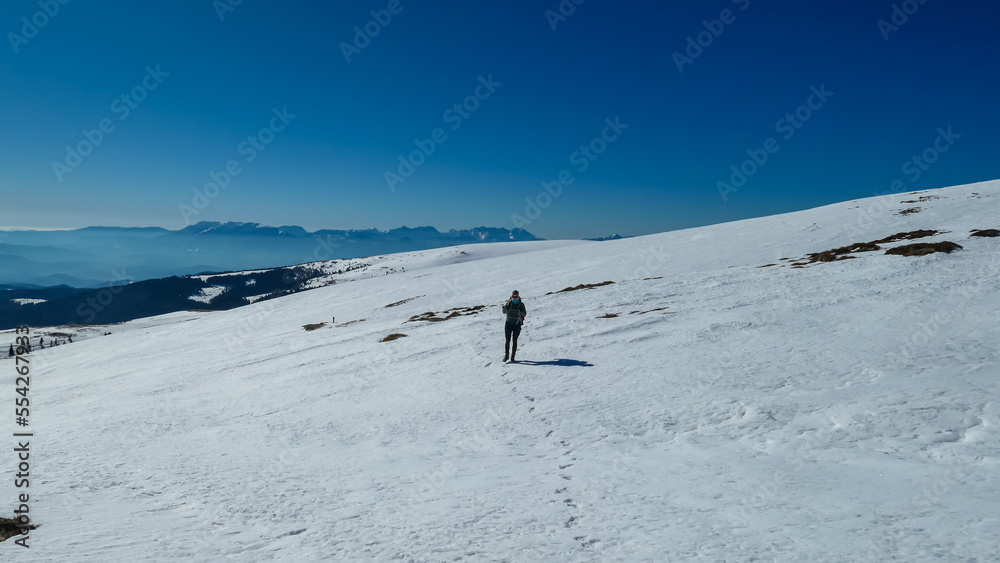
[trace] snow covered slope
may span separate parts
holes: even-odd
[[[608,242],[487,245],[394,256],[379,264],[398,271],[215,313],[182,313],[120,325],[111,334],[33,353],[31,514],[43,527],[30,533],[30,552],[7,541],[0,549],[21,561],[802,561],[1000,561],[1000,424],[997,313],[1000,306],[1000,238],[970,237],[972,229],[1000,228],[1000,181],[844,203],[785,215]],[[501,303],[514,288],[524,297],[528,313],[516,364],[503,364]],[[918,230],[948,231],[920,239],[879,243],[880,250],[847,254],[854,259],[804,264],[807,255]],[[964,249],[921,256],[885,255],[887,248],[948,239]],[[12,500],[15,469],[8,454],[1,469]],[[564,288],[607,281],[615,283],[565,292]]]

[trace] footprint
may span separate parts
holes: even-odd
[[[568,487],[563,487],[561,488],[556,490],[556,494],[560,494],[566,492],[568,489]]]
[[[569,528],[576,524],[575,523],[577,519],[575,516],[571,516],[566,522],[563,527]]]
[[[562,470],[572,466],[574,464],[565,464],[567,465],[563,465],[559,466],[559,469]]]

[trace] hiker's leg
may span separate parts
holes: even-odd
[[[515,358],[517,347],[517,339],[519,335],[521,327],[518,325],[514,325],[513,330],[513,335],[512,333],[513,338],[511,354],[511,359]]]
[[[509,351],[511,340],[512,332],[512,328],[511,324],[507,323],[505,325],[505,344],[504,361],[509,357]]]

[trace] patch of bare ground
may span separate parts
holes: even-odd
[[[937,252],[949,253],[957,249],[964,248],[954,242],[946,241],[942,241],[935,243],[916,243],[897,247],[889,249],[885,252],[886,255],[921,256]]]
[[[187,312],[216,312],[215,310],[205,309],[188,309]]]
[[[901,240],[910,240],[932,236],[943,233],[942,231],[932,230],[916,230],[918,231],[902,232],[871,242],[874,244],[882,244],[894,242]]]
[[[398,306],[421,297],[423,297],[423,295],[419,296],[418,296],[405,299],[387,305],[383,308],[389,308]]]
[[[662,279],[662,276],[659,277],[651,277],[643,278],[642,282],[643,281],[651,280]]]
[[[897,215],[903,215],[903,216],[920,212],[922,208],[920,207],[910,207],[912,208],[907,208],[899,211]]]
[[[666,309],[669,307],[658,307],[660,308],[656,308],[645,311],[638,311],[638,310],[630,312],[630,314],[638,314],[640,315],[648,313],[657,311],[661,311]],[[668,312],[663,313],[666,314],[672,314],[674,313]]]
[[[617,313],[609,313],[602,315],[595,318],[616,318],[620,315]]]
[[[808,254],[807,257],[791,264],[793,268],[801,268],[816,262],[829,262],[857,258],[851,254],[859,252],[867,252],[881,250],[879,245],[904,240],[910,240],[932,236],[943,233],[943,231],[929,230],[917,230],[908,232],[901,232],[874,241],[855,243],[850,245],[821,252]]]
[[[321,328],[326,325],[325,321],[320,323],[302,325],[306,332],[307,331],[312,331]]]
[[[367,319],[364,318],[350,321],[344,323],[340,323],[333,326],[340,327],[344,327],[348,326],[365,321]]]
[[[408,335],[400,333],[393,333],[389,335],[388,335],[379,341],[382,342],[387,342],[395,340],[399,338],[405,337],[409,336]]]
[[[558,291],[546,293],[546,295],[551,295],[554,293],[561,293],[566,292],[586,289],[590,289],[611,284],[616,283],[612,281],[605,281],[600,283],[588,284],[581,284],[574,287],[568,287]]]
[[[934,200],[941,199],[941,198],[937,196],[930,195],[928,196],[922,196],[915,200],[904,200],[899,203],[904,203],[908,204],[925,202]]]
[[[806,258],[798,262],[793,263],[793,266],[803,266],[817,262],[829,262],[856,258],[848,255],[857,252],[864,252],[880,250],[879,245],[869,242],[853,243],[848,246],[833,249],[817,253],[809,253]]]
[[[30,530],[37,529],[39,525],[31,524],[30,522],[25,525],[20,525],[16,519],[4,518],[0,518],[0,542],[2,542],[22,534],[22,530]]]
[[[425,321],[434,322],[439,322],[461,316],[466,316],[475,314],[484,309],[485,305],[477,305],[470,307],[460,307],[447,310],[440,313],[428,312],[413,316],[405,322]]]
[[[976,229],[971,232],[970,236],[981,237],[996,237],[1000,236],[1000,230],[994,229]]]
[[[761,265],[763,266],[758,266],[758,268],[764,268],[774,266],[778,264],[774,263],[769,263],[771,264]]]

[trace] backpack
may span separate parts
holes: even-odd
[[[519,324],[523,323],[523,317],[526,309],[522,300],[517,304],[513,304],[509,299],[502,307],[502,311],[507,317],[507,322],[516,322]]]

